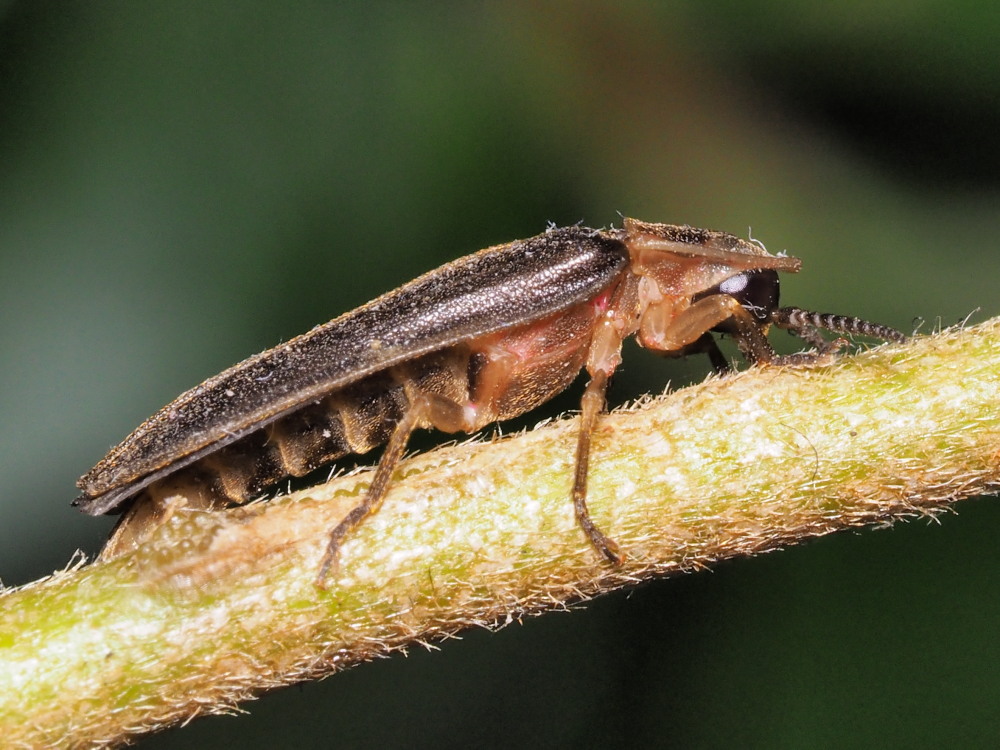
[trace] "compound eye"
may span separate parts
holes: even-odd
[[[779,295],[779,281],[777,272],[770,269],[748,271],[737,274],[725,280],[714,288],[698,295],[699,298],[714,294],[726,294],[732,296],[756,319],[763,323],[769,321],[771,312],[777,308]]]

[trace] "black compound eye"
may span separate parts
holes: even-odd
[[[770,313],[777,308],[779,296],[779,281],[777,272],[769,269],[742,272],[725,280],[715,287],[696,296],[695,300],[714,294],[726,294],[733,297],[756,319],[763,323],[770,321]]]

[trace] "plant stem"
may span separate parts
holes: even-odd
[[[594,436],[588,500],[595,521],[627,554],[622,566],[612,567],[591,548],[575,522],[569,495],[576,419],[557,422],[508,439],[442,448],[403,463],[381,510],[348,538],[326,592],[313,585],[328,531],[361,497],[371,473],[352,475],[270,502],[214,513],[177,512],[140,551],[108,563],[78,566],[0,597],[0,735],[9,747],[107,745],[206,713],[227,711],[240,700],[262,690],[318,676],[414,643],[425,643],[470,626],[492,626],[656,576],[701,568],[723,558],[759,553],[839,529],[932,513],[954,500],[996,490],[1000,476],[1000,318],[974,328],[950,331],[811,368],[763,367],[705,383],[602,417]]]

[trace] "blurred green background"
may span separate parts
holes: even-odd
[[[26,2],[0,2],[0,575],[6,585],[24,583],[63,566],[77,548],[95,554],[111,523],[71,510],[75,479],[148,414],[200,380],[461,254],[542,231],[548,222],[606,225],[626,216],[728,230],[803,257],[805,270],[782,287],[786,302],[867,317],[908,330],[997,314],[1000,267],[1000,6],[952,1],[803,3],[797,0],[547,3]],[[993,747],[1000,738],[998,508],[988,499],[962,503],[956,516],[837,537],[604,598],[571,615],[553,615],[369,665],[249,704],[250,717],[211,717],[146,740],[143,747],[586,747],[590,746],[771,747]],[[704,376],[707,362],[668,363],[631,348],[611,394],[614,403]],[[573,408],[577,390],[554,408]]]

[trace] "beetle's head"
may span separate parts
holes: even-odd
[[[760,324],[765,326],[773,322],[772,315],[778,309],[779,295],[779,277],[777,271],[770,269],[755,269],[736,273],[716,285],[693,296],[692,303],[710,296],[724,294],[732,297]],[[728,321],[713,328],[719,332],[732,332],[732,325]]]
[[[715,286],[696,295],[692,301],[716,294],[725,294],[735,298],[760,324],[769,324],[772,320],[772,313],[778,309],[779,293],[779,279],[777,271],[770,269],[756,269],[736,273]]]

